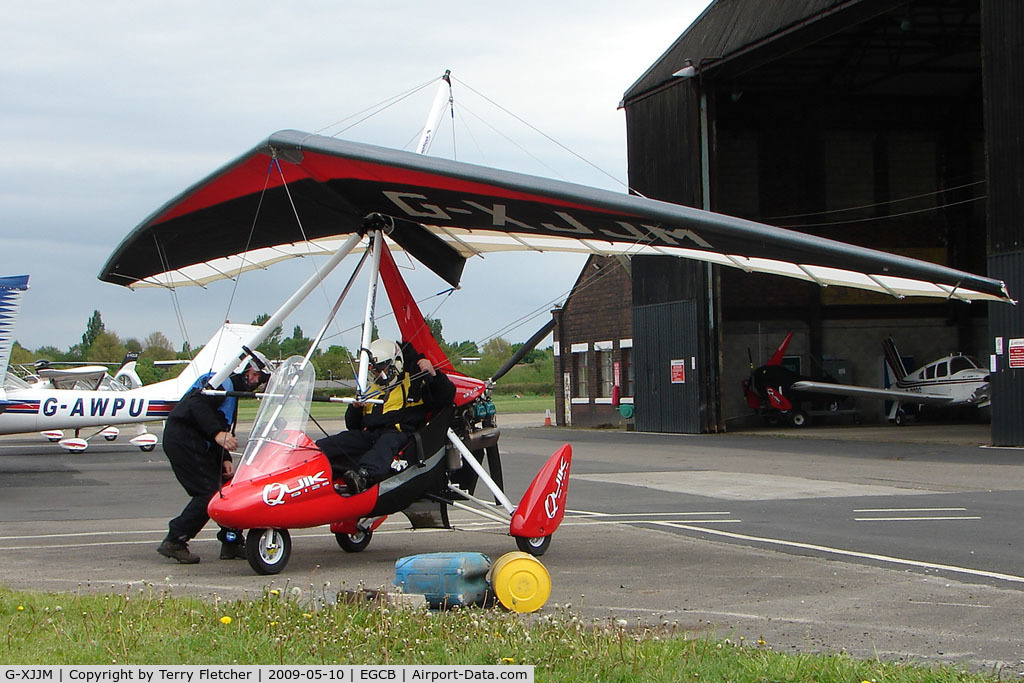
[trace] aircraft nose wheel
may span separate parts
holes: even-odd
[[[276,574],[283,570],[290,558],[291,548],[290,533],[285,529],[251,529],[246,536],[246,552],[249,563],[255,572],[263,575]]]
[[[372,531],[360,532],[351,534],[343,533],[335,533],[335,537],[338,544],[343,550],[350,553],[361,552],[368,546],[372,538]]]
[[[516,543],[520,551],[527,553],[535,557],[542,556],[547,550],[551,542],[551,535],[542,537],[515,537]]]

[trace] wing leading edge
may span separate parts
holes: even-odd
[[[837,384],[813,381],[799,381],[792,384],[792,389],[805,392],[885,400],[898,400],[907,402],[934,405],[944,405],[952,403],[955,399],[948,395],[921,393],[895,389],[889,389]]]
[[[201,285],[292,257],[332,253],[345,237],[360,230],[367,215],[377,213],[394,219],[391,240],[450,282],[456,285],[465,259],[495,251],[570,251],[608,255],[670,255],[829,285],[854,287],[902,297],[921,296],[975,300],[1011,301],[1003,282],[951,268],[711,212],[625,194],[294,131],[280,131],[168,202],[136,227],[115,250],[99,275],[101,280],[131,287]]]

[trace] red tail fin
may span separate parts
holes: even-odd
[[[571,467],[572,451],[570,444],[565,444],[551,456],[532,481],[519,504],[511,520],[510,531],[511,535],[519,537],[534,538],[549,536],[557,529],[564,516]]]
[[[773,366],[781,365],[783,359],[787,348],[793,336],[793,332],[790,332],[785,338],[765,365]]]

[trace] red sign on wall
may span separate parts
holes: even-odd
[[[1009,339],[1008,346],[1009,368],[1024,368],[1024,339],[1018,338],[1016,339]]]
[[[674,359],[670,361],[670,369],[671,383],[675,384],[678,383],[685,383],[685,359]]]

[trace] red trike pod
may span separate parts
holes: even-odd
[[[528,487],[512,517],[510,528],[511,535],[518,537],[537,538],[549,536],[556,530],[564,517],[572,455],[572,450],[570,444],[565,444],[551,456]]]
[[[208,506],[208,513],[213,520],[223,526],[246,529],[259,528],[287,529],[312,527],[349,517],[357,518],[367,515],[376,504],[376,487],[356,496],[342,497],[335,492],[331,479],[332,470],[328,460],[304,433],[289,430],[279,434],[277,439],[264,445],[253,465],[242,461],[234,478],[212,498]]]

